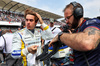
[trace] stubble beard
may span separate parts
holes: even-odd
[[[77,19],[76,21],[74,18],[72,25],[73,30],[74,29],[77,28],[79,23]]]

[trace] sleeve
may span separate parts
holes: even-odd
[[[60,31],[61,33],[61,30],[59,28],[55,28],[57,29],[53,30],[53,35],[55,38],[56,34],[57,36]]]
[[[22,57],[27,56],[28,52],[29,53],[27,49],[26,47],[25,49],[24,42],[22,39],[22,36],[16,32],[14,35],[12,43],[12,52],[11,56],[16,59],[17,58],[18,58]]]
[[[0,49],[1,51],[4,47],[4,40],[2,36],[0,38]]]
[[[42,33],[42,38],[45,40],[52,39],[53,37],[53,35],[49,27],[49,26],[44,23],[43,22],[42,26],[45,31],[42,32],[41,35]]]
[[[21,38],[17,32],[15,33],[14,34],[12,44],[12,51],[11,55],[13,58],[17,58],[21,57]]]

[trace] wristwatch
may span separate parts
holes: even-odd
[[[63,33],[64,32],[59,32],[58,35],[58,41],[60,41],[60,37]]]

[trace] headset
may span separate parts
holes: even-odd
[[[83,9],[77,5],[77,2],[73,2],[69,3],[72,4],[75,9],[74,8],[73,14],[76,19],[81,19],[79,18],[83,17]]]

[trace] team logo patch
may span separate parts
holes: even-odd
[[[87,20],[86,25],[92,24],[92,23],[96,22],[95,18],[94,20],[88,21]]]
[[[25,46],[28,46],[28,44],[25,44]]]
[[[22,33],[21,33],[22,35],[24,34]]]

